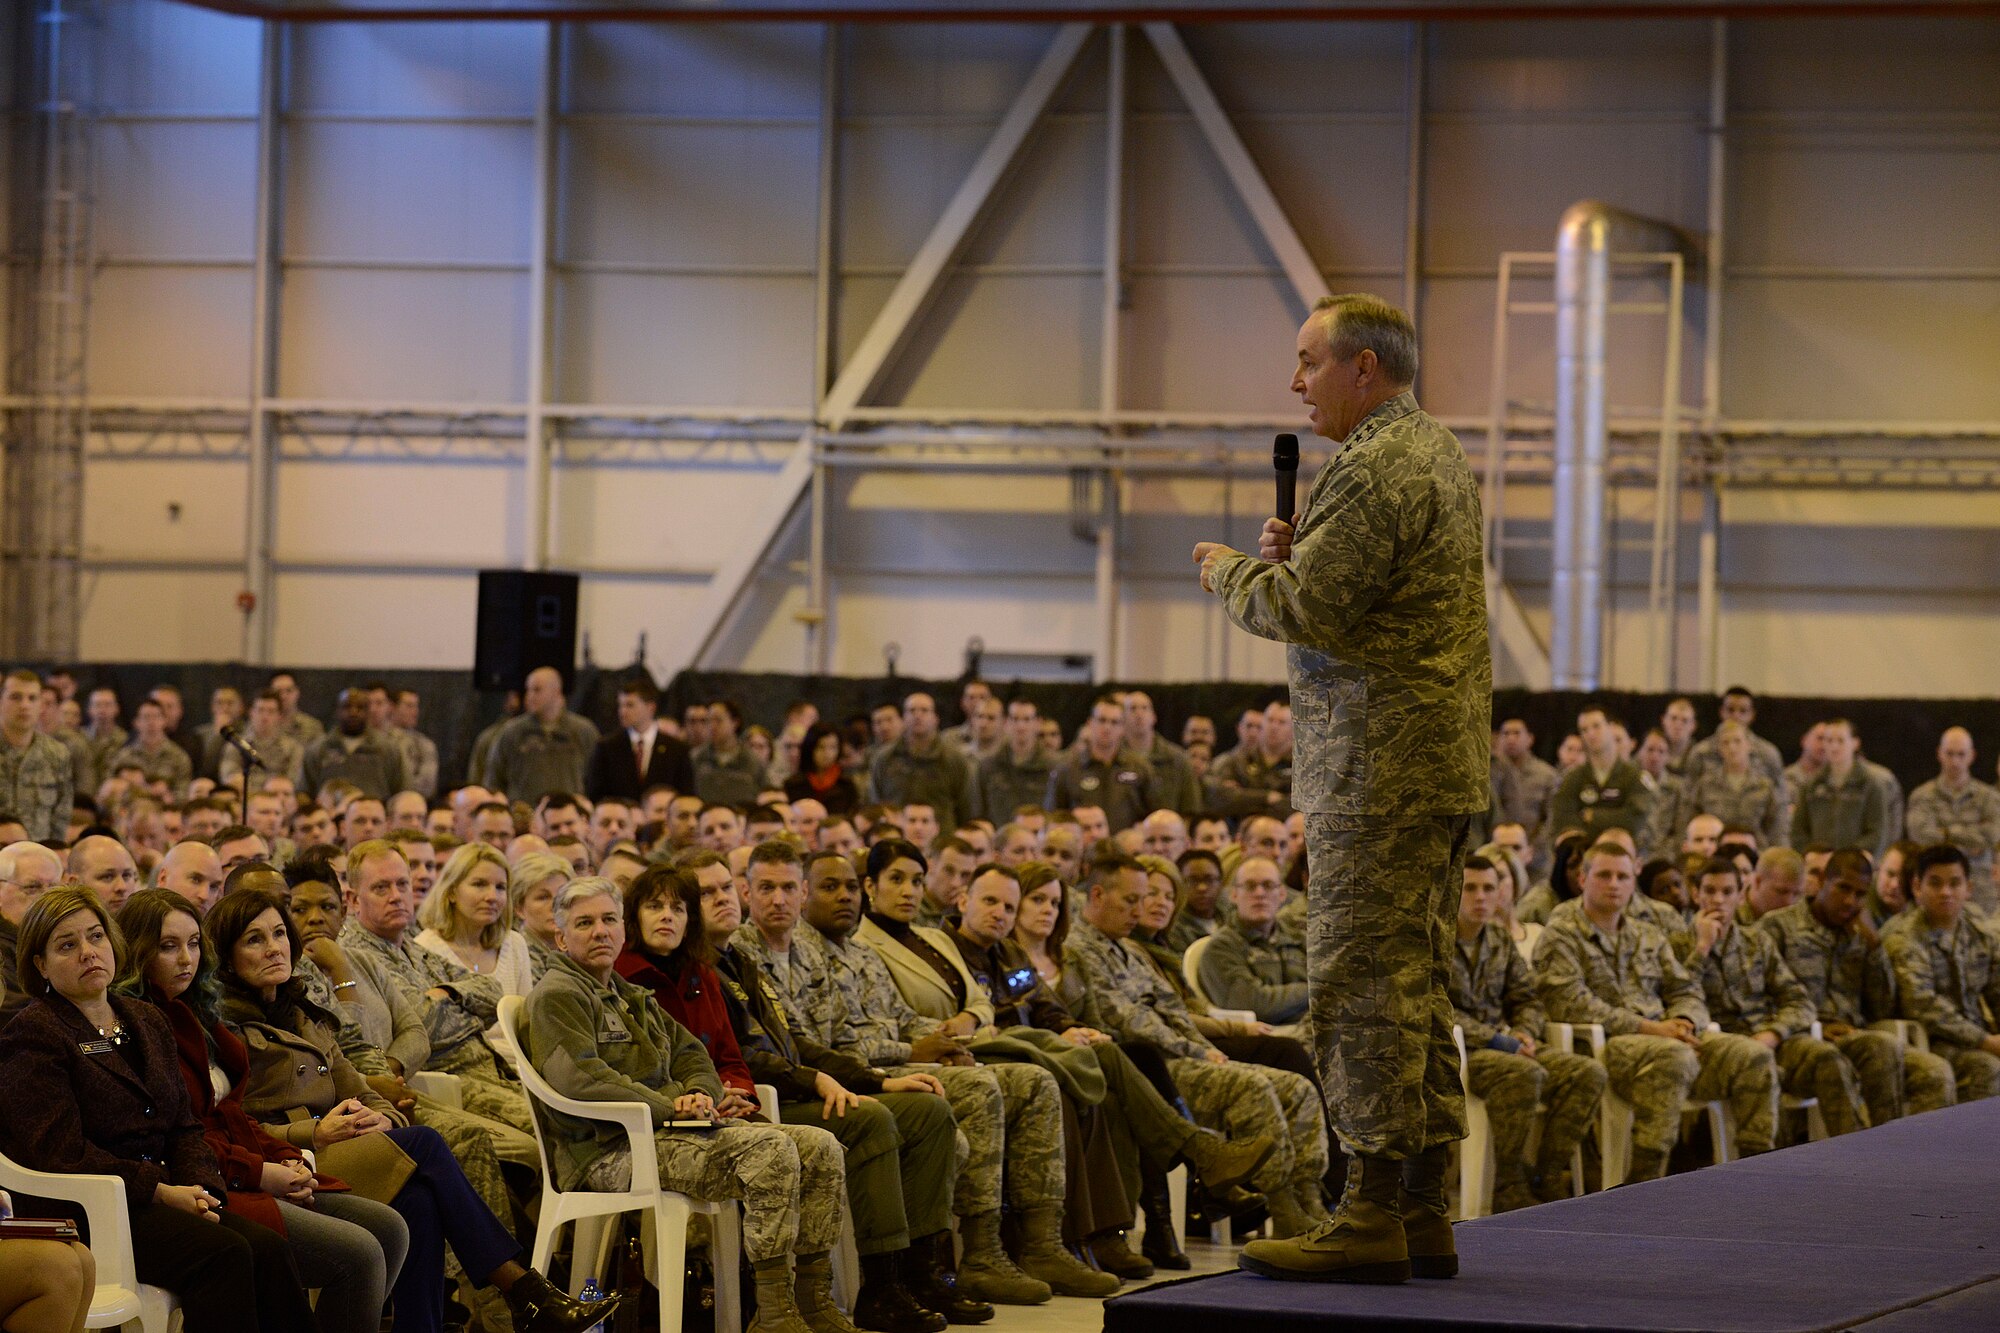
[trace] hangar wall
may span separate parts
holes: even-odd
[[[102,0],[94,27],[99,67],[82,654],[87,661],[246,658],[310,665],[469,665],[475,569],[534,561],[584,572],[582,622],[598,662],[624,662],[643,632],[656,667],[682,657],[712,576],[755,529],[788,456],[1058,33],[1037,25],[388,24],[274,27],[159,0]],[[1242,24],[1184,27],[1179,35],[1329,285],[1415,299],[1425,362],[1419,396],[1483,456],[1499,254],[1549,250],[1561,210],[1588,196],[1669,221],[1694,236],[1680,401],[1692,428],[1732,422],[1870,429],[1918,455],[1945,426],[2000,438],[2000,279],[1990,231],[2000,196],[2000,21],[1876,20]],[[1075,420],[1168,421],[1190,445],[1286,421],[1295,303],[1270,250],[1151,44],[1123,31],[1123,168],[1107,192],[1112,37],[1095,32],[861,415],[1030,442]],[[955,673],[968,638],[1030,672],[1110,650],[1099,675],[1157,680],[1278,677],[1282,652],[1227,628],[1195,588],[1186,550],[1201,536],[1248,541],[1268,504],[1267,472],[1254,452],[1236,466],[1124,475],[1108,577],[1064,469],[826,467],[818,554],[804,518],[784,528],[704,658],[717,667],[874,673],[892,640],[908,673]],[[1794,694],[1981,694],[2000,646],[1994,477],[1949,489],[1722,486],[1716,678]],[[1663,320],[1615,325],[1611,400],[1630,416],[1659,416]],[[1545,629],[1544,489],[1509,488],[1510,572],[1530,622]],[[1643,687],[1644,551],[1616,560],[1612,683]],[[1551,397],[1551,320],[1513,319],[1507,384],[1519,400]],[[1682,685],[1697,679],[1693,529],[1683,541]],[[1716,133],[1721,142],[1722,299],[1705,274]],[[1104,372],[1107,208],[1117,209],[1112,366]],[[272,545],[256,616],[238,613],[268,520]],[[259,501],[250,457],[271,456],[269,499]],[[525,438],[549,438],[545,494]],[[1628,521],[1648,512],[1648,489],[1616,497]]]

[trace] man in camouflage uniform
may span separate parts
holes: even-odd
[[[1604,1067],[1590,1058],[1542,1045],[1544,1020],[1531,969],[1501,923],[1501,869],[1475,855],[1465,862],[1453,961],[1452,1004],[1467,1047],[1467,1083],[1472,1094],[1483,1099],[1491,1126],[1496,1170],[1494,1210],[1506,1211],[1573,1194],[1572,1156],[1596,1113],[1607,1081]],[[1537,1163],[1531,1168],[1525,1156],[1530,1132],[1546,1106]]]
[[[846,1183],[841,1145],[829,1132],[814,1127],[752,1123],[756,1104],[726,1091],[700,1040],[664,1012],[649,990],[617,975],[616,963],[625,941],[623,904],[612,881],[586,877],[559,892],[554,913],[566,953],[535,986],[524,1006],[521,1036],[525,1054],[561,1094],[585,1101],[640,1101],[652,1115],[660,1185],[703,1200],[742,1200],[743,1250],[755,1276],[758,1311],[750,1333],[796,1333],[801,1320],[816,1333],[857,1333],[832,1297],[830,1254],[840,1235],[840,1204]],[[632,1150],[623,1134],[602,1123],[544,1109],[559,1188],[629,1189],[633,1173]],[[727,1116],[718,1128],[692,1131],[664,1128],[671,1120]]]
[[[1205,998],[1217,1008],[1251,1011],[1259,1021],[1279,1025],[1294,1023],[1304,1017],[1308,1001],[1307,961],[1304,939],[1290,932],[1279,919],[1279,909],[1286,904],[1286,887],[1276,861],[1253,855],[1237,863],[1227,894],[1235,915],[1215,932],[1200,961],[1198,975]]]
[[[1823,725],[1828,766],[1797,793],[1790,832],[1792,846],[1801,851],[1815,843],[1834,848],[1857,844],[1878,860],[1892,838],[1887,790],[1858,760],[1858,739],[1849,720],[1831,719]]]
[[[976,779],[975,811],[999,825],[1011,820],[1016,809],[1024,805],[1041,806],[1046,799],[1054,760],[1039,742],[1040,718],[1037,707],[1031,700],[1015,699],[1007,703],[1002,747],[979,764]]]
[[[1952,727],[1942,735],[1938,749],[1940,776],[1919,786],[1909,797],[1907,812],[1908,837],[1924,846],[1947,841],[1966,851],[1971,870],[1972,900],[1989,914],[2000,906],[1992,873],[1996,845],[2000,845],[2000,791],[1970,776],[1975,754],[1971,736],[1964,728]]]
[[[14,670],[0,684],[0,810],[20,817],[30,841],[52,843],[66,840],[77,761],[64,743],[37,730],[43,685],[33,671]]]
[[[1491,684],[1478,487],[1456,438],[1415,403],[1416,336],[1407,316],[1373,296],[1321,300],[1300,331],[1292,387],[1307,404],[1316,433],[1341,445],[1312,483],[1297,530],[1277,517],[1266,523],[1257,559],[1209,542],[1195,547],[1204,587],[1220,596],[1232,623],[1285,644],[1298,734],[1292,805],[1307,816],[1310,1006],[1322,1086],[1342,1148],[1357,1159],[1335,1220],[1298,1244],[1247,1246],[1244,1265],[1272,1275],[1398,1281],[1416,1271],[1443,1276],[1457,1271],[1444,1204],[1449,1145],[1466,1133],[1448,989],[1460,868],[1475,817],[1489,808]]]
[[[1888,960],[1863,916],[1873,875],[1865,852],[1849,847],[1832,854],[1816,895],[1761,917],[1756,927],[1771,938],[1814,1006],[1825,1039],[1834,1044],[1854,1068],[1871,1125],[1880,1125],[1900,1116],[1948,1106],[1955,1102],[1955,1080],[1949,1064],[1937,1055],[1906,1048],[1898,1035],[1868,1028],[1869,1018],[1888,1017],[1894,1010],[1894,980]]]
[[[483,1033],[495,1021],[502,992],[497,977],[473,973],[405,937],[411,921],[409,869],[400,854],[387,841],[371,840],[355,847],[348,853],[347,919],[337,940],[350,959],[373,959],[410,1009],[423,1017],[431,1052],[425,1068],[460,1076],[463,1108],[525,1131],[532,1130],[526,1097],[509,1074],[503,1073]]]
[[[1157,732],[1157,716],[1151,697],[1144,692],[1133,690],[1123,694],[1125,745],[1150,765],[1154,775],[1154,807],[1185,815],[1197,814],[1204,806],[1203,786],[1185,749],[1169,741]]]
[[[1299,1074],[1231,1060],[1203,1036],[1179,995],[1127,937],[1137,922],[1146,880],[1144,869],[1123,854],[1112,853],[1092,862],[1088,897],[1080,918],[1074,923],[1064,947],[1065,990],[1075,989],[1081,997],[1077,1018],[1121,1042],[1152,1044],[1166,1057],[1170,1075],[1200,1123],[1240,1140],[1267,1133],[1277,1146],[1251,1180],[1265,1198],[1272,1222],[1283,1236],[1311,1233],[1326,1216],[1318,1185],[1328,1166],[1327,1135],[1318,1090]]]
[[[1921,1024],[1928,1034],[1932,1052],[1948,1061],[1955,1075],[1959,1100],[1970,1101],[2000,1094],[2000,1035],[1991,1030],[1981,1004],[2000,1013],[2000,939],[1964,910],[1970,889],[1967,856],[1956,846],[1941,843],[1917,854],[1909,877],[1914,905],[1882,928],[1882,944],[1895,973],[1899,1016]]]
[[[1533,753],[1534,736],[1523,719],[1510,718],[1502,722],[1491,765],[1495,825],[1511,823],[1524,827],[1537,856],[1545,860],[1547,836],[1543,827],[1548,817],[1551,798],[1562,777],[1554,767]]]
[[[1293,722],[1290,704],[1275,700],[1260,713],[1248,711],[1238,729],[1243,742],[1215,760],[1208,774],[1208,811],[1235,816],[1270,814],[1282,819],[1294,809],[1293,796],[1295,758]],[[1247,732],[1242,724],[1256,719],[1255,728]]]
[[[1736,911],[1745,893],[1741,871],[1732,863],[1717,859],[1704,866],[1695,884],[1697,946],[1691,968],[1697,969],[1707,1009],[1724,1032],[1748,1036],[1775,1053],[1783,1090],[1799,1097],[1816,1098],[1828,1133],[1837,1136],[1866,1127],[1855,1068],[1831,1042],[1810,1033],[1817,1014],[1808,992],[1791,972],[1771,935],[1739,924]]]
[[[764,843],[752,855],[745,898],[749,919],[731,938],[735,952],[758,963],[773,984],[793,1030],[893,1077],[921,1072],[938,1078],[971,1154],[959,1171],[953,1200],[965,1247],[957,1275],[959,1289],[971,1299],[1014,1304],[1046,1302],[1052,1292],[1104,1295],[1100,1275],[1052,1264],[1045,1278],[1030,1261],[1016,1267],[999,1242],[1003,1191],[1019,1211],[1059,1230],[1065,1171],[1059,1086],[1048,1072],[1035,1065],[978,1066],[962,1044],[910,1008],[877,954],[843,934],[836,939],[799,926],[807,896],[799,860],[765,859],[773,845]],[[1095,1292],[1066,1290],[1079,1278]],[[852,874],[852,864],[833,853],[827,867],[838,861]]]
[[[1773,1145],[1778,1099],[1778,1070],[1771,1051],[1747,1036],[1705,1032],[1710,1019],[1698,985],[1678,959],[1664,934],[1625,910],[1635,890],[1634,860],[1622,847],[1600,842],[1586,853],[1582,894],[1555,908],[1536,947],[1533,964],[1547,1017],[1557,1022],[1602,1025],[1607,1038],[1603,1057],[1609,1076],[1608,1089],[1633,1107],[1632,1158],[1625,1180],[1658,1179],[1679,1132],[1686,1101],[1725,1101],[1734,1118],[1736,1145],[1744,1156],[1768,1151]]]
[[[1103,808],[1110,832],[1117,833],[1136,824],[1159,803],[1153,793],[1155,778],[1149,763],[1124,745],[1124,709],[1119,697],[1107,694],[1097,699],[1079,739],[1081,743],[1054,767],[1045,805],[1054,810],[1090,806]]]

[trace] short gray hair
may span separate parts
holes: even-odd
[[[1321,297],[1314,305],[1314,313],[1328,312],[1326,330],[1331,354],[1338,360],[1348,360],[1364,349],[1374,351],[1384,375],[1395,384],[1406,385],[1413,383],[1418,371],[1418,342],[1413,323],[1406,314],[1383,299],[1368,293],[1352,293]]]
[[[59,878],[63,868],[62,858],[54,851],[36,842],[23,840],[0,849],[0,880],[12,881],[20,871],[22,861],[42,859],[55,867]]]
[[[564,928],[571,912],[576,904],[596,896],[605,896],[622,905],[623,895],[614,881],[606,877],[592,876],[571,880],[557,893],[553,907],[553,915],[558,929]]]

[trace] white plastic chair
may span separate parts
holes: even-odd
[[[625,1191],[558,1190],[551,1167],[550,1149],[538,1114],[534,1126],[544,1184],[531,1265],[545,1271],[563,1223],[577,1223],[571,1279],[572,1294],[579,1294],[584,1280],[604,1268],[611,1231],[605,1219],[628,1211],[647,1210],[654,1216],[661,1331],[676,1333],[682,1328],[685,1254],[689,1217],[698,1212],[711,1217],[711,1255],[716,1287],[716,1328],[719,1333],[740,1333],[741,1309],[738,1281],[741,1219],[735,1202],[705,1202],[661,1188],[651,1111],[643,1103],[580,1101],[559,1094],[526,1059],[517,1034],[523,997],[507,996],[500,1001],[498,1040],[511,1051],[530,1102],[571,1116],[610,1123],[624,1130],[631,1150],[632,1181]]]
[[[91,1252],[95,1261],[98,1280],[85,1328],[116,1328],[138,1319],[145,1333],[168,1333],[180,1306],[176,1296],[163,1288],[138,1284],[136,1277],[124,1182],[116,1176],[50,1173],[27,1168],[0,1154],[0,1188],[19,1194],[71,1201],[81,1206],[87,1219]]]
[[[1599,1144],[1602,1188],[1609,1189],[1623,1183],[1630,1169],[1634,1110],[1608,1086],[1600,1103]],[[1707,1114],[1717,1164],[1734,1160],[1731,1118],[1723,1101],[1687,1105],[1683,1116]],[[1570,1024],[1550,1021],[1546,1030],[1548,1040],[1562,1050],[1573,1050],[1577,1034],[1586,1036],[1591,1057],[1603,1062],[1607,1037],[1601,1024]],[[1720,1030],[1712,1023],[1707,1031]]]
[[[442,1105],[455,1109],[462,1109],[462,1081],[458,1075],[436,1071],[420,1070],[407,1075],[406,1083],[414,1091]]]
[[[1795,1096],[1780,1089],[1780,1114],[1791,1112],[1804,1112],[1807,1129],[1807,1142],[1820,1141],[1828,1137],[1823,1112],[1816,1098]],[[1822,1024],[1816,1019],[1810,1026],[1810,1035],[1815,1041],[1823,1038]]]
[[[1470,1088],[1468,1055],[1462,1026],[1454,1025],[1454,1038],[1458,1053],[1459,1068],[1467,1109],[1468,1134],[1458,1146],[1460,1157],[1458,1220],[1470,1220],[1491,1215],[1493,1192],[1497,1177],[1497,1161],[1489,1114],[1484,1099],[1474,1095]],[[1571,1172],[1573,1194],[1581,1194],[1583,1174],[1581,1145],[1573,1151]]]

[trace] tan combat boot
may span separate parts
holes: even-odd
[[[1329,1220],[1292,1239],[1251,1241],[1238,1256],[1240,1268],[1283,1280],[1398,1284],[1412,1277],[1410,1256],[1399,1211],[1401,1163],[1389,1158],[1362,1156],[1351,1161],[1346,1192]]]
[[[1402,1162],[1401,1214],[1413,1277],[1445,1280],[1456,1276],[1459,1268],[1448,1210],[1445,1180],[1449,1165],[1449,1145],[1438,1145]]]

